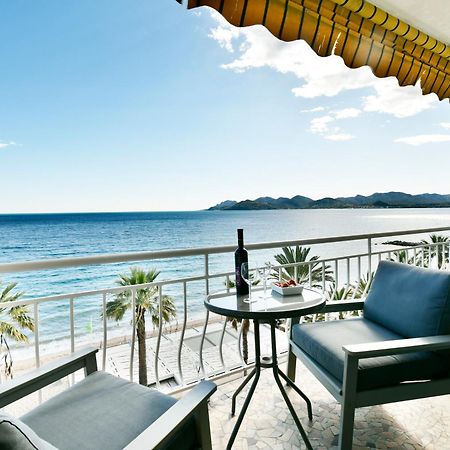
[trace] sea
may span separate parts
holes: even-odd
[[[236,228],[244,228],[246,243],[291,240],[425,228],[450,226],[450,208],[436,209],[375,209],[313,210],[225,211],[96,213],[0,215],[0,263],[75,257],[102,254],[216,246],[236,244]],[[0,281],[3,287],[10,282],[16,282],[25,299],[114,287],[119,273],[126,273],[130,266],[155,267],[162,272],[157,279],[163,280],[203,274],[203,258],[185,258],[120,264],[106,264],[22,273],[0,274]],[[69,307],[67,300],[42,304],[39,311],[40,339],[51,347],[66,346],[68,337]],[[75,324],[77,336],[98,336],[102,328],[100,296],[91,296],[75,302]],[[363,241],[313,247],[312,253],[322,257],[365,251],[367,244]],[[190,318],[203,312],[204,284],[191,284],[188,289]],[[211,272],[233,271],[233,255],[226,254],[211,257]],[[256,264],[272,260],[276,249],[250,253],[250,261]],[[173,286],[164,293],[173,296],[178,308],[182,305],[181,286]],[[121,324],[110,323],[113,334],[120,335],[130,325],[126,316]],[[217,281],[213,289],[223,288],[223,281]]]

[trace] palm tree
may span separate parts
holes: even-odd
[[[291,247],[282,247],[282,253],[274,255],[275,260],[281,265],[304,263],[308,262],[311,263],[311,277],[312,287],[321,287],[323,281],[322,278],[322,264],[316,261],[320,258],[316,256],[309,257],[311,249],[310,247],[304,248],[297,245],[295,248]],[[309,283],[309,264],[302,264],[297,266],[283,267],[280,276],[285,280],[293,279],[300,284],[305,284]],[[329,265],[325,265],[325,281],[332,281],[334,280],[331,269]],[[273,276],[278,277],[278,273],[274,272]]]
[[[334,281],[328,288],[326,292],[326,296],[327,300],[332,301],[349,300],[353,298],[354,291],[354,287],[351,285],[346,287],[342,287],[339,289],[336,285]],[[345,318],[345,313],[339,312],[338,316],[340,320]]]
[[[409,256],[407,251],[405,250],[398,250],[393,252],[393,256],[388,259],[391,261],[401,263],[412,265],[414,265],[414,256]]]
[[[238,324],[242,323],[242,357],[245,363],[248,364],[248,334],[250,330],[250,319],[239,319],[231,317],[227,317],[226,319],[231,325],[233,329],[237,331],[238,327]]]
[[[145,321],[146,313],[150,315],[153,327],[159,327],[159,288],[155,286],[150,286],[137,289],[135,299],[135,311],[136,329],[138,344],[139,370],[139,383],[147,386],[146,337],[146,325]],[[158,270],[154,269],[145,270],[138,267],[132,267],[129,274],[120,274],[116,284],[123,286],[127,286],[153,283],[160,273]],[[127,310],[131,309],[132,305],[132,295],[131,290],[126,290],[116,295],[113,300],[109,301],[106,306],[106,314],[108,318],[120,321],[124,316]],[[176,317],[176,308],[173,300],[170,296],[162,295],[162,319],[163,323],[169,322],[171,318]]]
[[[367,274],[362,276],[357,282],[353,289],[354,293],[354,298],[359,299],[360,299],[367,295],[371,287],[374,277],[375,273],[371,271],[371,274],[367,273]]]
[[[344,287],[338,288],[336,288],[335,283],[332,283],[328,288],[326,292],[326,296],[328,300],[332,301],[347,300],[351,299],[353,295],[353,286]]]
[[[24,306],[14,306],[12,307],[0,307],[0,352],[5,351],[1,358],[5,366],[5,372],[6,376],[12,376],[12,361],[8,343],[8,339],[23,343],[28,343],[28,337],[22,330],[34,331],[34,321],[28,314],[28,309]],[[17,301],[23,294],[22,292],[13,292],[18,283],[9,283],[4,289],[0,290],[0,303],[5,303]]]
[[[233,329],[237,331],[238,325],[242,323],[242,356],[245,364],[248,364],[248,334],[250,330],[250,319],[240,319],[232,317],[227,317],[226,321],[230,323]],[[230,279],[224,282],[228,289],[232,289],[235,288],[235,281]],[[259,279],[254,279],[253,274],[249,274],[252,280],[252,286],[258,285],[260,281]]]
[[[429,267],[433,258],[437,258],[437,265],[439,269],[443,268],[447,264],[449,263],[449,245],[450,241],[449,237],[435,234],[431,234],[428,240],[422,240],[420,244],[438,244],[431,247],[423,247],[422,252],[423,257],[425,266]]]

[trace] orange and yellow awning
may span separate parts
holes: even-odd
[[[232,24],[239,27],[262,24],[281,40],[290,41],[301,39],[307,42],[319,56],[340,55],[348,67],[355,68],[368,65],[377,77],[396,76],[401,86],[420,84],[424,94],[435,93],[441,99],[450,98],[450,46],[438,40],[365,0],[188,0],[188,8],[208,6],[217,10]]]

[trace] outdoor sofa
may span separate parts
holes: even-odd
[[[202,381],[179,400],[155,390],[122,379],[102,371],[97,371],[96,355],[97,349],[87,349],[40,368],[28,375],[0,386],[0,409],[5,406],[56,381],[84,367],[86,377],[66,390],[41,404],[19,420],[0,410],[0,449],[5,450],[14,449],[65,450],[113,450],[117,449],[138,450],[160,449],[171,450],[211,449],[211,441],[207,401],[217,388],[211,381]]]
[[[328,303],[323,312],[327,313],[359,310],[363,310],[363,317],[322,322],[295,324],[291,327],[288,375],[294,381],[296,358],[300,359],[329,391],[341,405],[341,417],[339,449],[350,450],[352,446],[355,408],[440,395],[450,394],[450,272],[427,269],[382,260],[379,265],[366,301],[337,301]]]

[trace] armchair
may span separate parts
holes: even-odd
[[[325,307],[324,312],[363,310],[363,317],[343,320],[305,324],[294,323],[291,329],[288,369],[288,376],[294,381],[296,358],[301,360],[341,405],[341,418],[339,444],[340,450],[350,450],[352,446],[355,408],[434,396],[450,394],[450,273],[415,267],[386,261],[381,261],[367,299],[363,301],[341,301],[329,302]]]
[[[84,367],[86,377],[67,390],[48,400],[25,415],[19,420],[0,414],[0,448],[28,448],[51,449],[57,448],[62,450],[107,449],[145,450],[152,449],[211,449],[211,440],[207,401],[216,389],[216,384],[204,380],[178,401],[171,397],[157,391],[119,378],[107,373],[97,370],[96,356],[97,349],[85,349],[38,369],[30,374],[0,386],[0,408],[5,406],[60,379]]]

